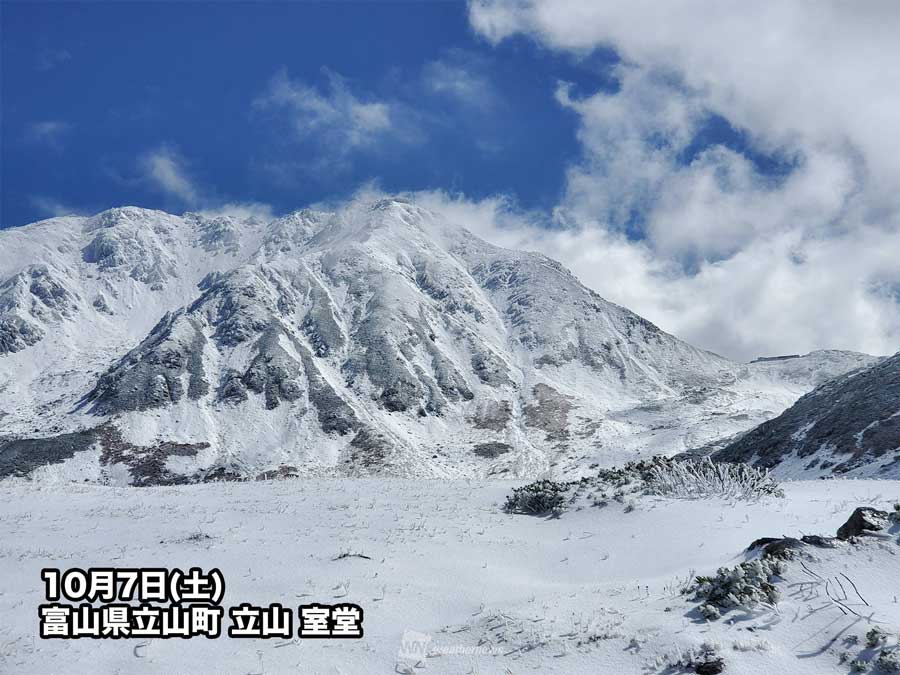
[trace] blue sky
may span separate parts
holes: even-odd
[[[256,3],[2,2],[2,145],[0,149],[0,229],[63,213],[91,214],[126,203],[176,212],[251,207],[278,214],[320,202],[336,202],[372,185],[383,192],[409,192],[495,243],[543,252],[563,262],[587,285],[693,343],[736,358],[830,347],[891,354],[900,346],[900,91],[900,11],[893,0],[856,3],[720,2],[712,12],[708,0],[666,3],[535,0],[474,0],[463,2]]]
[[[124,3],[3,3],[2,90],[2,226],[20,225],[62,210],[93,212],[125,203],[178,211],[198,205],[191,199],[269,203],[278,212],[346,194],[371,178],[390,191],[436,188],[462,192],[474,198],[500,193],[513,196],[525,208],[549,208],[561,197],[566,165],[578,152],[575,116],[557,104],[552,95],[559,78],[588,90],[616,86],[609,67],[617,62],[614,52],[599,50],[586,59],[554,54],[522,37],[494,48],[470,29],[465,3],[310,3],[274,4]],[[328,119],[299,134],[291,115],[310,114],[287,103],[265,103],[275,81],[287,82],[299,96],[318,96],[327,102],[346,94],[359,106],[381,101],[389,107],[391,130],[374,128],[371,139],[351,140]],[[165,189],[147,177],[147,157],[171,157],[197,190],[191,195]]]

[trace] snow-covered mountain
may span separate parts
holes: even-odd
[[[774,416],[822,381],[875,361],[873,357],[847,352],[815,352],[804,357],[740,364],[691,346],[589,290],[559,264],[541,255],[499,249],[403,198],[354,202],[330,213],[306,210],[273,220],[192,214],[180,216],[130,207],[109,210],[93,217],[54,218],[0,234],[0,475],[28,472],[47,464],[69,476],[105,482],[164,483],[284,474],[325,475],[498,476],[576,475],[592,464],[611,465],[644,453],[672,453],[721,441]]]
[[[802,398],[778,417],[759,426],[715,454],[714,458],[726,461],[742,461],[773,469],[774,474],[795,477],[815,477],[835,474],[858,477],[900,477],[900,353],[868,367],[853,371],[823,384]]]

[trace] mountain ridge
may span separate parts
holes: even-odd
[[[805,478],[837,475],[851,477],[862,475],[893,476],[900,474],[900,352],[866,367],[856,369],[825,382],[801,398],[779,416],[756,427],[712,455],[714,459],[722,461],[742,461],[773,470],[776,475]]]
[[[255,476],[279,471],[302,474],[385,474],[435,477],[577,475],[588,467],[652,452],[674,453],[743,430],[780,412],[821,379],[875,361],[872,356],[827,351],[782,364],[739,364],[688,344],[583,286],[566,268],[543,255],[499,248],[405,199],[354,200],[332,212],[301,210],[276,219],[187,213],[181,216],[123,206],[91,217],[52,219],[0,234],[0,355],[10,371],[0,385],[0,435],[17,442],[95,430],[90,450],[61,454],[56,468],[96,482],[144,482],[148,477],[134,474],[135,457],[172,451],[155,461],[153,474],[164,482]]]

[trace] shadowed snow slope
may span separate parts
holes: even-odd
[[[854,476],[900,477],[900,353],[866,368],[854,371],[825,383],[800,399],[780,416],[757,427],[714,455],[715,459],[750,462],[758,466],[772,468],[777,475],[812,477],[835,474]]]
[[[127,206],[89,217],[57,218],[0,233],[0,475],[24,474],[45,463],[66,477],[113,483],[176,483],[271,474],[432,476],[439,477],[578,475],[589,464],[613,464],[646,453],[671,453],[717,443],[776,415],[818,383],[876,359],[848,352],[816,352],[796,360],[738,364],[687,344],[589,290],[559,264],[539,254],[504,250],[481,241],[464,228],[402,199],[350,203],[332,213],[304,210],[270,222],[224,216],[172,215]]]

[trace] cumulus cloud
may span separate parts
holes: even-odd
[[[855,349],[881,355],[896,351],[900,325],[897,305],[900,295],[896,253],[900,248],[900,236],[873,226],[839,236],[803,242],[797,232],[789,231],[767,238],[757,239],[727,260],[701,263],[695,272],[687,275],[679,262],[658,254],[648,240],[633,240],[623,233],[588,222],[577,222],[562,207],[554,213],[550,223],[543,214],[521,211],[513,200],[503,197],[474,200],[440,191],[414,193],[415,200],[492,243],[509,248],[538,251],[562,262],[580,279],[608,299],[632,309],[685,340],[742,361],[761,355],[827,348]]]
[[[322,147],[328,147],[335,156],[343,157],[352,152],[372,148],[385,138],[397,135],[400,115],[399,104],[371,99],[365,99],[353,93],[347,81],[336,73],[325,70],[326,86],[321,90],[289,77],[286,71],[282,69],[273,77],[265,93],[254,102],[255,108],[274,110],[284,113],[296,138],[300,140],[312,140]]]
[[[552,229],[522,225],[520,244],[558,257],[603,295],[632,308],[684,338],[736,358],[830,346],[890,354],[900,347],[900,130],[889,121],[900,111],[900,90],[890,84],[900,65],[900,15],[890,3],[847,4],[757,3],[598,3],[588,0],[507,2],[499,0],[470,4],[471,25],[494,43],[516,33],[528,34],[545,46],[582,56],[599,47],[615,49],[622,57],[618,90],[576,96],[564,82],[556,89],[557,102],[577,114],[582,156],[568,170],[566,194],[556,209]],[[725,119],[744,136],[750,149],[717,144],[695,147],[706,122],[715,115]],[[787,175],[773,175],[757,167],[750,151],[784,161]],[[497,236],[508,240],[510,229],[501,227]]]
[[[140,162],[143,178],[159,190],[175,198],[185,205],[194,206],[201,202],[200,192],[188,174],[185,161],[176,151],[167,147],[161,147],[145,154]]]

